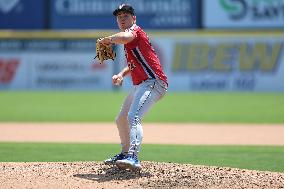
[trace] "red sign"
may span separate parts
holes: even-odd
[[[19,64],[19,59],[0,59],[0,84],[7,84],[11,82],[14,77],[15,74],[18,68]]]

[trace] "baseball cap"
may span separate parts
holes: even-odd
[[[118,16],[116,15],[120,12],[127,12],[133,15],[135,15],[134,9],[131,5],[127,4],[121,4],[117,7],[118,8],[114,10],[113,13],[114,16]]]

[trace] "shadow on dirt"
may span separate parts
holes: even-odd
[[[103,168],[96,171],[96,173],[92,174],[93,173],[87,174],[78,174],[72,175],[75,177],[90,180],[100,182],[106,182],[114,180],[127,180],[139,178],[144,177],[148,177],[148,178],[152,176],[150,173],[146,172],[134,172],[127,170],[121,170],[116,167],[110,167],[106,168]]]

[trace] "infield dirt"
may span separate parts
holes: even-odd
[[[280,173],[265,172],[248,170],[243,170],[230,168],[175,164],[171,163],[142,162],[143,170],[139,173],[135,173],[128,171],[123,171],[111,166],[103,165],[102,163],[92,162],[60,163],[0,163],[0,184],[2,189],[35,188],[61,188],[59,189],[76,188],[117,189],[131,188],[136,189],[149,188],[170,189],[174,188],[215,189],[222,189],[226,188],[231,189],[256,188],[269,189],[284,188],[284,174]]]
[[[144,123],[143,128],[144,132],[143,143],[162,144],[184,144],[227,145],[284,145],[284,125],[268,124],[197,124],[165,123]],[[120,143],[118,132],[114,123],[0,123],[0,141],[21,142],[68,142],[101,143]]]
[[[142,161],[142,170],[139,174],[128,171],[122,171],[114,166],[108,166],[98,162],[65,162],[51,163],[47,162],[21,163],[0,163],[0,189],[28,189],[79,188],[113,189],[128,188],[132,189],[149,188],[168,188],[221,189],[226,188],[235,189],[248,188],[277,189],[284,188],[284,173],[257,171],[223,167],[203,166],[185,164],[163,163]],[[144,143],[181,144],[223,144],[284,145],[284,129],[283,125],[243,125],[235,124],[231,125],[221,124],[216,125],[194,124],[189,125],[177,124],[172,125],[166,124],[144,124]],[[35,142],[88,142],[119,143],[118,134],[114,124],[106,124],[56,123],[26,123],[22,124],[12,123],[0,123],[0,141]]]

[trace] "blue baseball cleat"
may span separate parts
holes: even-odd
[[[118,154],[113,157],[109,158],[105,160],[104,161],[105,164],[110,165],[117,163],[116,162],[116,161],[124,159],[127,155],[123,153],[119,153],[121,154]]]
[[[116,166],[120,169],[125,170],[129,170],[133,171],[138,172],[142,169],[141,165],[139,161],[136,157],[129,155],[128,156],[121,160],[117,160],[116,162]]]

